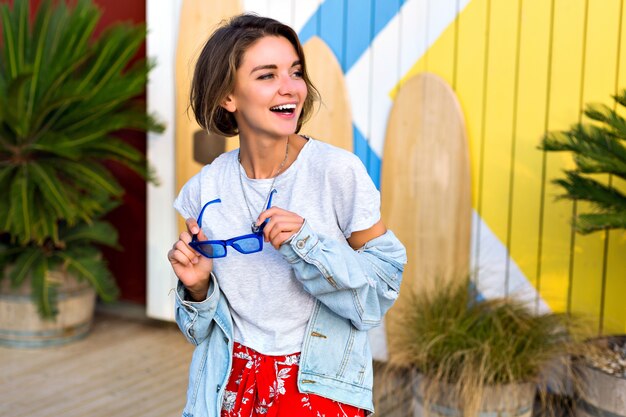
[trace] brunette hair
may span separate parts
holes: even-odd
[[[296,33],[292,28],[273,19],[252,14],[240,14],[221,24],[208,39],[198,57],[191,86],[190,101],[196,120],[200,126],[210,132],[226,136],[234,136],[238,134],[238,127],[233,114],[224,109],[221,105],[222,101],[233,91],[235,83],[235,75],[242,62],[243,56],[247,49],[258,40],[266,36],[281,36],[287,39],[293,46],[300,60],[302,77],[307,87],[307,94],[297,126],[296,133],[300,130],[301,126],[310,116],[315,101],[319,99],[319,93],[310,80],[307,74],[303,49]]]

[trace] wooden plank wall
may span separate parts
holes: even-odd
[[[354,152],[362,159],[375,182],[379,185],[386,125],[395,96],[409,78],[425,70],[441,76],[453,87],[464,111],[470,144],[474,217],[472,249],[475,282],[485,296],[522,293],[538,308],[583,313],[594,318],[601,333],[626,331],[626,307],[622,301],[626,288],[626,234],[622,231],[581,236],[573,233],[570,224],[572,214],[588,209],[587,205],[554,200],[560,191],[550,182],[573,164],[569,155],[545,153],[537,149],[544,132],[565,129],[579,120],[585,103],[598,102],[613,105],[609,96],[626,87],[624,18],[626,11],[622,0],[242,0],[243,9],[274,17],[294,27],[304,43],[315,36],[323,40],[334,53],[342,69],[349,97],[354,138]],[[626,190],[626,185],[613,179],[614,186]]]
[[[369,86],[367,96],[352,89],[353,121],[358,131],[360,119],[368,119],[362,133],[367,144],[361,154],[373,178],[379,179],[376,157],[385,158],[378,150],[377,125],[389,115],[380,116],[379,97],[393,96],[407,79],[422,71],[432,72],[446,79],[458,95],[466,116],[472,161],[473,205],[476,213],[473,238],[474,279],[486,293],[507,294],[525,290],[519,281],[526,280],[534,290],[538,309],[542,304],[554,310],[582,313],[596,320],[599,332],[623,332],[626,328],[626,309],[620,299],[626,291],[626,262],[623,257],[626,247],[626,234],[621,231],[580,236],[572,232],[569,221],[574,213],[589,209],[587,204],[554,200],[560,192],[550,181],[562,175],[562,169],[572,166],[571,158],[564,154],[548,154],[536,149],[545,131],[565,129],[582,119],[581,111],[588,102],[612,103],[610,96],[626,87],[623,41],[624,0],[501,0],[395,1],[328,1],[315,16],[315,35],[322,37],[336,25],[344,26],[339,38],[326,36],[343,66],[349,86],[359,66],[359,59],[351,66],[351,54],[364,35],[358,31],[369,31],[368,68],[360,84]],[[364,16],[369,25],[355,25],[355,14]],[[386,79],[398,80],[394,90],[386,89]],[[397,8],[397,15],[380,22],[393,7]],[[437,27],[450,15],[455,16],[438,32]],[[355,133],[355,152],[364,147]],[[625,186],[614,179],[612,183],[621,188]]]

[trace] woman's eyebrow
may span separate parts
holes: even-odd
[[[269,69],[274,70],[278,67],[274,64],[266,64],[264,65],[260,65],[253,68],[250,73],[251,74],[257,71],[262,70],[267,70]],[[293,67],[301,65],[301,60],[297,60],[292,63],[291,67],[293,68]]]
[[[272,64],[267,64],[265,65],[260,65],[255,67],[251,70],[250,74],[254,73],[255,71],[271,69],[277,69],[277,66]]]

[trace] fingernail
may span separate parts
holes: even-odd
[[[198,234],[199,232],[199,228],[197,227],[193,227],[192,229],[192,233],[194,234]]]
[[[192,260],[193,265],[194,264],[197,264],[199,261],[198,257],[194,257]]]

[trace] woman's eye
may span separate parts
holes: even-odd
[[[303,74],[301,70],[298,70],[293,72],[293,76],[297,78],[302,78]]]
[[[273,74],[269,73],[270,74],[264,74],[258,77],[258,79],[263,80],[269,79],[273,78]]]

